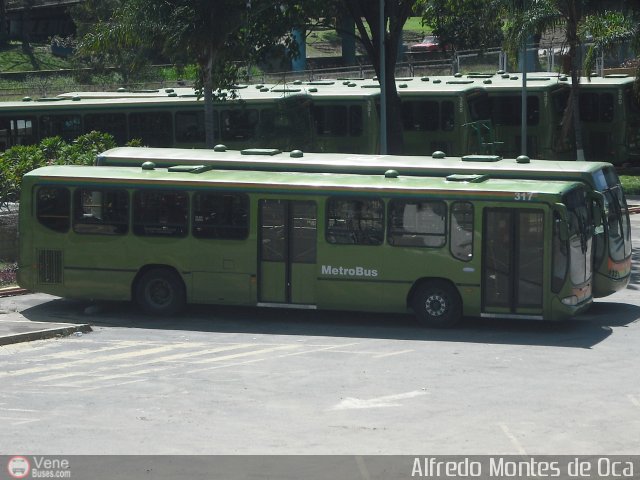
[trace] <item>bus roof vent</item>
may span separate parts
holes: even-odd
[[[430,81],[430,78],[427,76],[423,76],[422,78],[421,76],[421,81],[426,82]]]
[[[295,88],[286,87],[282,88],[275,88],[271,90],[272,92],[279,93],[291,93],[300,92],[303,90],[300,88]]]
[[[28,102],[32,101],[32,98],[28,96],[26,96],[22,98],[23,103],[24,102]]]
[[[310,81],[305,84],[310,85],[315,85],[320,86],[324,85],[326,86],[335,84],[335,81],[331,80],[317,80],[315,81]]]
[[[155,162],[147,161],[143,163],[142,162],[141,168],[144,170],[154,170],[156,166]]]
[[[176,166],[172,166],[168,167],[167,171],[170,172],[180,172],[199,173],[203,170],[205,166],[203,165],[174,165]]]
[[[48,102],[61,101],[65,99],[66,98],[58,97],[42,97],[35,100],[38,102]]]
[[[218,144],[214,146],[213,150],[216,152],[226,152],[227,150],[227,146],[223,144]]]
[[[487,78],[492,78],[493,76],[493,74],[473,73],[471,73],[467,75],[467,78],[471,78],[473,79],[478,78],[476,79]]]
[[[450,84],[461,84],[459,85],[468,84],[473,84],[474,82],[474,80],[450,80],[445,83]]]
[[[551,79],[548,77],[527,77],[527,81],[533,81],[531,82],[542,81],[548,81]]]
[[[396,81],[401,82],[407,82],[412,81],[415,79],[412,77],[404,77],[400,78],[397,78]]]
[[[273,156],[282,153],[281,150],[277,149],[268,149],[252,148],[250,149],[245,149],[241,151],[242,156],[243,155],[254,155]]]
[[[608,74],[604,75],[604,78],[628,78],[629,76],[628,74],[624,73],[619,73],[615,74]]]
[[[166,88],[165,91],[165,93],[174,93],[175,90],[172,88]]]
[[[502,160],[502,157],[497,155],[467,155],[462,157],[462,161],[469,162],[496,162]]]
[[[290,153],[290,157],[293,158],[302,158],[304,155],[303,151],[299,150],[292,150]]]
[[[474,174],[453,174],[446,177],[446,180],[452,182],[480,183],[488,179],[488,175]]]
[[[432,158],[438,159],[442,159],[446,158],[446,156],[445,152],[441,151],[436,151],[432,153]]]
[[[530,163],[530,159],[528,156],[524,155],[521,155],[516,158],[516,162],[520,164],[526,164]]]
[[[361,88],[380,88],[380,85],[378,84],[368,84],[364,85],[361,85]]]
[[[398,178],[399,174],[400,173],[396,170],[391,169],[386,171],[385,172],[385,178],[394,178],[392,179]]]

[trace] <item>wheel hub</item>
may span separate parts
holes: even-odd
[[[443,296],[436,294],[432,294],[426,299],[425,306],[426,310],[428,314],[435,317],[443,315],[445,312],[447,307],[445,298]]]

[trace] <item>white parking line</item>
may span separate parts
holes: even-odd
[[[411,349],[407,349],[409,350],[404,350],[393,352],[383,354],[375,355],[374,354],[373,358],[381,358],[409,353],[413,352],[415,350]]]
[[[253,344],[235,344],[211,349],[200,350],[192,352],[163,356],[140,362],[124,364],[116,364],[95,369],[88,372],[74,372],[61,374],[50,375],[34,379],[37,381],[49,382],[71,377],[93,375],[99,372],[113,371],[117,369],[121,370],[125,368],[138,367],[143,365],[147,365],[185,359],[193,357],[250,347]]]
[[[511,433],[509,429],[505,424],[501,423],[499,425],[504,434],[506,435],[515,447],[519,454],[523,455],[527,455],[525,450],[515,436]]]

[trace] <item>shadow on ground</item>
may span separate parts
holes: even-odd
[[[221,333],[236,333],[354,338],[373,338],[423,341],[552,346],[574,348],[590,348],[614,334],[612,327],[624,327],[640,318],[640,306],[609,302],[596,302],[588,313],[574,320],[561,322],[546,322],[468,318],[455,328],[446,330],[425,328],[418,325],[412,315],[387,314],[335,311],[315,311],[242,307],[192,306],[180,315],[168,318],[155,318],[143,315],[130,303],[91,303],[62,299],[58,299],[21,311],[22,315],[30,320],[46,322],[88,323],[93,326]]]

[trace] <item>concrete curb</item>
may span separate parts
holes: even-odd
[[[0,288],[0,297],[5,297],[21,295],[25,294],[30,293],[27,289],[19,288],[21,287],[8,287],[4,288]]]
[[[88,333],[92,331],[90,324],[81,324],[79,325],[71,325],[63,327],[53,328],[15,334],[10,335],[0,336],[0,346],[37,340],[49,339],[50,338],[68,336],[77,332]]]

